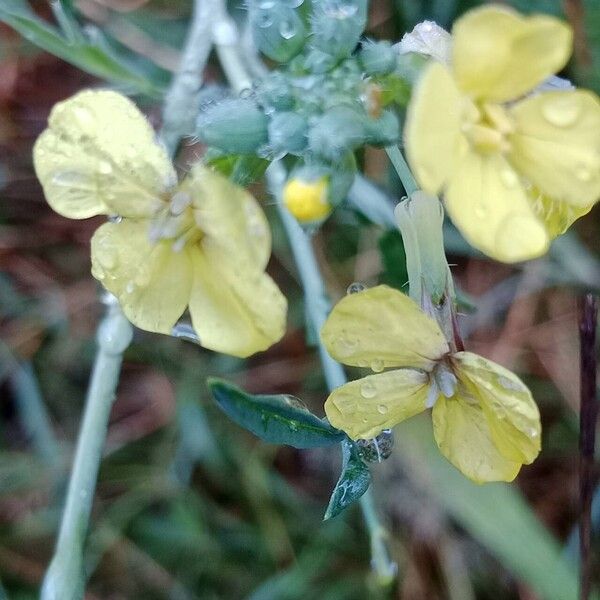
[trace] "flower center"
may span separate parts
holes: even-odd
[[[455,393],[457,383],[457,379],[448,363],[444,360],[440,360],[436,364],[430,374],[430,385],[425,405],[429,408],[433,407],[440,394],[450,399]]]
[[[192,197],[188,192],[176,191],[171,197],[168,203],[163,204],[155,214],[151,221],[149,232],[150,241],[154,244],[162,240],[172,240],[172,251],[179,252],[188,244],[196,242],[202,237],[202,232],[197,226],[194,217],[192,207]]]
[[[507,153],[510,149],[510,143],[507,138],[514,130],[513,122],[506,111],[501,105],[485,103],[478,105],[467,99],[463,108],[463,120],[462,131],[472,146],[476,151],[484,154],[497,153]]]

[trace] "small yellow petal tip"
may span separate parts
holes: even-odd
[[[301,223],[308,223],[325,219],[331,212],[333,208],[328,200],[328,181],[326,177],[322,177],[313,181],[307,181],[297,178],[291,178],[286,184],[283,191],[283,200],[285,205],[295,218]]]

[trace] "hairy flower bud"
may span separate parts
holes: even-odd
[[[356,149],[365,142],[368,136],[364,124],[364,119],[358,112],[347,106],[339,106],[331,109],[316,119],[311,125],[308,136],[310,150],[332,162],[338,162],[350,150]]]
[[[279,112],[272,115],[268,128],[268,134],[269,144],[275,154],[282,152],[289,153],[295,153],[300,152],[307,146],[307,140],[308,124],[306,118],[297,113],[291,112]]]
[[[386,41],[380,42],[366,42],[363,46],[358,56],[361,67],[367,75],[384,75],[393,71],[396,65],[397,57],[397,53],[392,47],[390,43]]]
[[[210,106],[199,115],[197,122],[197,130],[196,134],[200,141],[229,153],[251,153],[267,142],[267,117],[253,101],[245,99],[230,99]]]
[[[306,29],[302,19],[294,8],[281,2],[267,2],[259,0],[250,0],[248,3],[249,21],[254,41],[258,49],[270,58],[279,62],[287,62],[299,53],[304,46],[306,35]]]

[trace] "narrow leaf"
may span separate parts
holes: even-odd
[[[289,445],[300,449],[327,446],[337,443],[345,438],[345,434],[331,426],[328,422],[318,417],[303,407],[298,399],[288,395],[251,395],[222,379],[208,379],[208,385],[218,405],[231,419],[263,440],[270,443]]]
[[[324,518],[324,521],[336,516],[357,500],[366,492],[369,487],[371,479],[369,469],[359,456],[357,448],[352,442],[346,439],[342,443],[343,459],[342,468],[342,472],[330,499]]]

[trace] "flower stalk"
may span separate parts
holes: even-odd
[[[267,170],[266,174],[269,189],[277,201],[276,206],[289,240],[304,292],[308,324],[317,335],[319,353],[328,389],[332,390],[346,383],[347,379],[342,365],[331,357],[320,340],[318,333],[325,322],[331,307],[327,298],[323,282],[310,239],[294,218],[285,207],[282,200],[282,189],[286,179],[285,170],[279,162],[273,162]],[[375,508],[372,492],[370,488],[359,500],[371,541],[372,567],[381,586],[389,585],[395,578],[397,567],[390,557],[386,542],[387,533],[380,521]]]
[[[107,313],[100,324],[97,335],[98,349],[86,400],[86,404],[68,489],[66,503],[54,556],[44,579],[41,595],[42,600],[76,600],[84,596],[85,578],[83,552],[93,500],[96,480],[107,430],[108,421],[118,383],[123,353],[131,341],[133,332],[132,326],[123,315],[115,297],[106,295]]]

